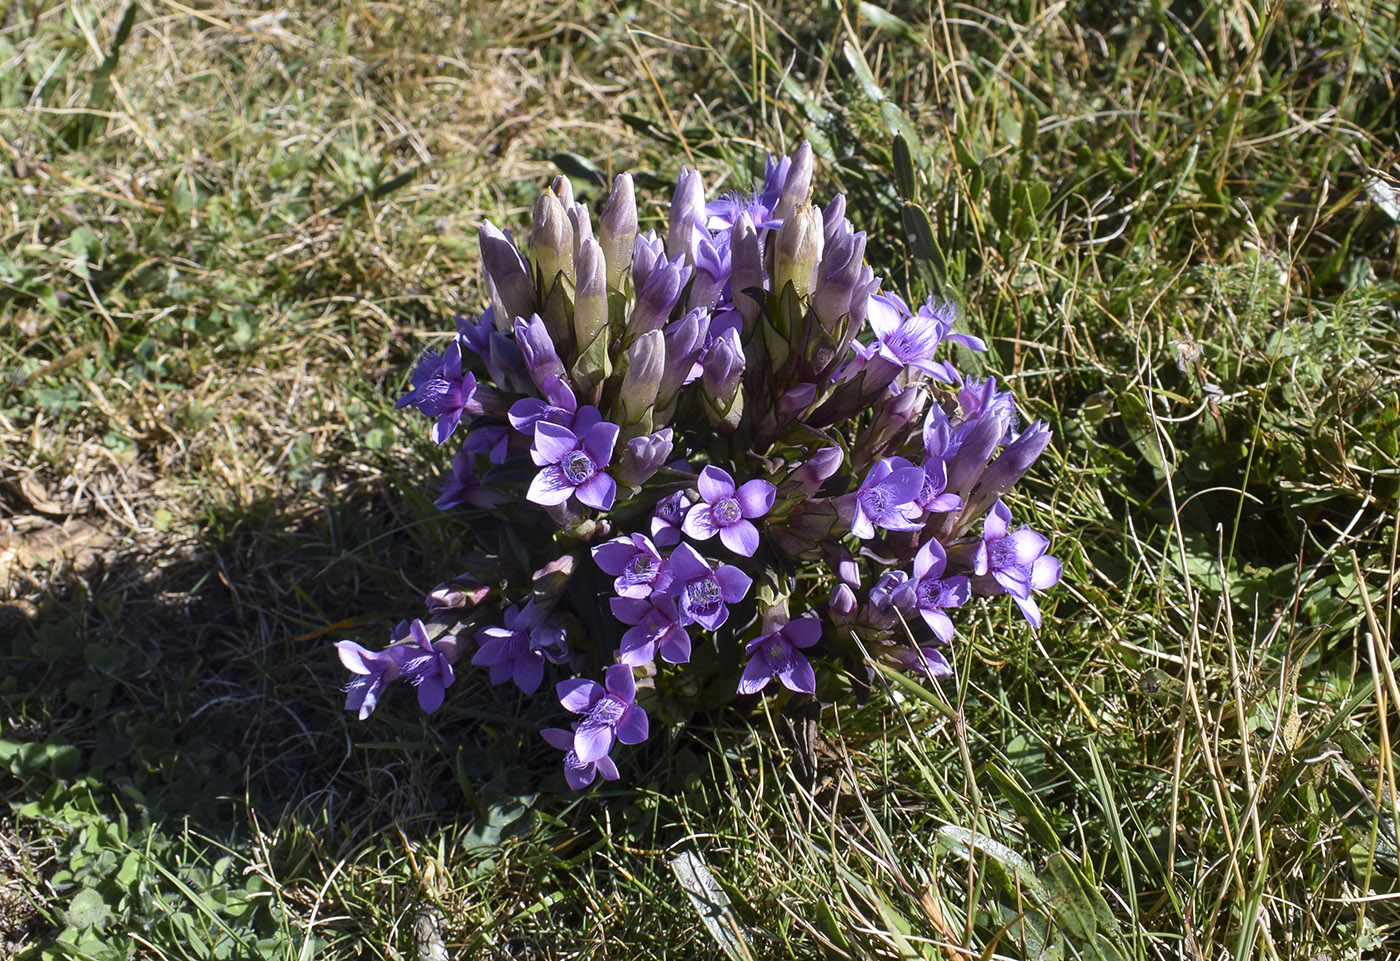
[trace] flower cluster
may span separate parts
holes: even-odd
[[[541,734],[564,754],[565,779],[573,789],[619,776],[613,750],[647,740],[653,715],[668,723],[767,691],[833,697],[878,661],[930,677],[950,676],[955,611],[975,598],[1007,594],[1032,626],[1042,622],[1035,595],[1055,585],[1062,571],[1043,535],[1013,524],[1003,497],[1033,464],[1051,439],[1045,424],[1020,422],[1011,393],[961,374],[945,354],[945,345],[984,351],[982,341],[954,330],[955,310],[936,298],[912,309],[865,264],[866,234],[854,229],[841,194],[821,208],[810,203],[813,160],[805,143],[792,157],[771,158],[755,191],[707,201],[699,172],[683,168],[671,199],[666,233],[641,232],[631,177],[618,175],[596,221],[564,177],[539,195],[525,246],[488,222],[479,231],[488,303],[478,318],[462,319],[446,348],[423,356],[400,403],[429,417],[434,441],[459,445],[438,507],[470,512],[470,569],[433,590],[427,620],[401,625],[382,652],[340,641],[340,659],[352,673],[346,708],[368,717],[394,678],[410,679],[426,712],[440,706],[461,656],[530,696],[552,675],[559,705],[577,719]]]

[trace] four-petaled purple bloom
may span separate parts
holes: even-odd
[[[669,591],[676,597],[681,626],[697,623],[709,630],[716,630],[728,617],[728,605],[736,603],[744,597],[753,580],[733,565],[722,565],[715,570],[690,544],[681,544],[672,552],[668,563],[672,579]]]
[[[592,548],[592,555],[599,568],[609,574],[615,575],[614,588],[618,595],[625,598],[643,598],[655,591],[664,590],[669,577],[666,573],[666,563],[651,540],[642,534],[634,534],[629,537],[620,537]]]
[[[480,414],[480,404],[475,401],[477,382],[472,372],[463,372],[460,339],[454,339],[441,356],[434,353],[426,354],[411,374],[412,389],[396,401],[396,407],[415,406],[425,415],[436,420],[430,433],[435,443],[443,445],[456,429],[465,413]]]
[[[681,525],[690,503],[683,491],[678,491],[663,498],[657,503],[651,522],[650,529],[654,543],[659,547],[674,546],[680,542],[681,534]]]
[[[542,682],[544,662],[551,653],[556,654],[563,647],[562,628],[557,622],[547,619],[548,612],[530,601],[523,609],[511,605],[503,614],[504,626],[490,626],[477,631],[476,638],[480,646],[471,659],[472,665],[489,667],[491,684],[500,684],[512,680],[525,695],[533,694]]]
[[[431,713],[441,706],[445,696],[445,689],[453,684],[455,677],[451,661],[443,650],[438,649],[428,636],[425,625],[417,618],[410,623],[410,637],[418,644],[419,650],[415,652],[411,647],[406,647],[408,654],[402,666],[402,675],[417,687],[419,704],[425,713]]]
[[[572,790],[581,790],[591,785],[599,774],[606,780],[615,780],[619,778],[619,772],[613,760],[606,755],[593,761],[587,762],[580,761],[574,749],[575,731],[558,728],[549,728],[540,732],[544,740],[552,746],[565,752],[563,764],[566,782]]]
[[[354,675],[346,686],[346,710],[357,711],[360,720],[364,720],[374,711],[386,686],[401,673],[407,657],[407,649],[402,645],[394,644],[382,651],[369,650],[350,640],[343,640],[335,643],[341,663]]]
[[[1031,592],[1048,589],[1059,581],[1062,573],[1061,561],[1045,553],[1049,545],[1048,539],[1025,526],[1009,534],[1010,510],[999,500],[985,517],[983,541],[977,549],[974,570],[978,592],[986,594],[1009,593],[1029,623],[1037,629],[1041,624],[1041,615]]]
[[[606,669],[603,686],[589,679],[577,678],[562,681],[556,687],[560,703],[567,710],[584,716],[573,737],[573,751],[581,763],[595,763],[608,756],[615,742],[632,745],[645,741],[648,735],[648,719],[644,710],[634,703],[636,690],[631,666],[614,665]]]
[[[917,530],[920,525],[911,519],[921,512],[916,502],[924,488],[925,471],[901,457],[886,457],[874,465],[856,493],[852,532],[860,539],[874,538],[876,526],[892,530]]]
[[[778,630],[755,638],[745,646],[750,659],[740,679],[738,693],[747,695],[759,692],[775,677],[789,690],[800,693],[815,694],[815,676],[812,666],[800,649],[812,647],[820,640],[822,632],[821,622],[815,617],[804,616],[790,621]]]
[[[574,425],[579,433],[541,419],[535,423],[535,442],[530,454],[535,463],[543,468],[532,481],[526,496],[532,502],[547,506],[561,505],[574,495],[586,506],[605,511],[612,507],[616,494],[616,482],[604,470],[610,462],[620,431],[617,425],[600,420],[584,428],[585,412],[593,408],[583,408]]]
[[[912,578],[902,584],[898,590],[901,596],[895,598],[895,604],[902,609],[915,608],[941,642],[949,643],[954,635],[954,624],[943,609],[963,605],[970,598],[970,583],[968,577],[959,575],[944,578],[947,562],[947,554],[941,543],[935,539],[927,542],[920,549],[915,559]]]
[[[685,517],[682,529],[685,534],[697,540],[705,540],[718,533],[723,544],[738,555],[751,556],[756,552],[759,542],[758,531],[750,519],[765,516],[774,504],[777,489],[770,482],[759,479],[750,480],[737,488],[731,475],[716,466],[706,466],[698,477],[697,488],[704,501],[691,507]]]
[[[691,642],[687,631],[679,622],[679,614],[674,596],[663,593],[653,593],[648,598],[620,597],[610,599],[611,612],[623,623],[631,626],[622,637],[619,654],[620,663],[631,666],[640,666],[651,662],[658,656],[665,662],[676,664],[688,663],[691,656]]]

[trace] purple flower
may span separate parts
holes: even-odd
[[[697,488],[704,501],[691,507],[685,517],[682,529],[685,534],[697,540],[706,540],[718,533],[723,544],[737,554],[752,556],[758,548],[759,540],[757,529],[750,519],[765,516],[772,507],[776,494],[774,485],[762,479],[751,480],[736,489],[732,476],[722,469],[707,465],[698,477]]]
[[[573,737],[573,748],[580,763],[594,763],[608,756],[615,742],[632,745],[645,741],[648,735],[648,719],[644,710],[635,703],[635,684],[631,666],[614,664],[605,671],[605,681],[602,686],[592,680],[577,678],[561,681],[556,688],[561,705],[573,713],[584,715]]]
[[[922,509],[931,513],[941,513],[959,509],[962,505],[962,499],[956,494],[946,492],[947,480],[946,466],[939,456],[929,456],[924,463],[924,480],[916,502]]]
[[[452,476],[444,486],[441,494],[433,503],[438,509],[445,510],[465,504],[488,509],[504,501],[504,496],[493,490],[483,486],[474,472],[472,464],[475,454],[465,446],[454,457],[452,467]]]
[[[592,557],[604,572],[615,575],[614,587],[617,594],[625,598],[645,598],[654,591],[665,589],[670,577],[666,572],[666,563],[651,540],[641,533],[615,539],[592,548]]]
[[[925,475],[923,470],[901,457],[888,457],[879,461],[874,465],[856,493],[852,532],[860,539],[874,538],[876,525],[891,530],[917,530],[921,526],[910,519],[921,511],[916,502],[923,488]]]
[[[430,433],[435,443],[443,444],[456,429],[464,413],[481,414],[480,404],[475,401],[477,383],[474,374],[462,371],[461,339],[454,339],[441,357],[432,352],[425,354],[411,376],[413,388],[396,401],[396,409],[414,405],[425,415],[436,420]]]
[[[641,666],[652,661],[659,655],[662,660],[674,664],[688,663],[691,655],[691,642],[687,631],[679,623],[679,616],[674,597],[663,593],[653,593],[648,598],[621,597],[610,599],[610,608],[621,623],[632,625],[622,638],[619,659],[624,665]]]
[[[335,643],[341,663],[355,675],[346,686],[346,710],[357,711],[360,720],[366,719],[375,709],[384,689],[400,674],[408,654],[404,646],[395,644],[382,651],[372,651],[350,640],[343,640]]]
[[[913,314],[900,296],[890,293],[870,296],[867,319],[878,340],[880,355],[903,366],[916,368],[941,381],[952,383],[958,382],[956,371],[945,361],[934,361],[934,355],[947,331],[947,324],[941,324],[935,316],[923,313]]]
[[[669,591],[677,600],[679,623],[683,626],[696,622],[709,630],[716,630],[728,617],[728,604],[736,603],[744,597],[752,583],[752,579],[733,565],[722,565],[713,571],[708,563],[690,544],[681,544],[671,554],[668,562],[672,579]]]
[[[650,529],[655,544],[662,547],[673,546],[680,542],[680,527],[690,503],[684,492],[678,491],[660,500],[655,507]]]
[[[963,605],[970,597],[970,580],[964,576],[943,577],[947,564],[947,554],[941,543],[935,539],[925,543],[916,556],[913,571],[913,577],[898,588],[901,595],[895,602],[902,609],[908,606],[915,607],[939,640],[945,643],[950,642],[954,634],[954,625],[943,609]]]
[[[474,429],[468,434],[463,444],[463,450],[470,454],[487,453],[490,463],[504,463],[508,453],[509,431],[505,426],[486,426]]]
[[[419,651],[411,653],[402,665],[402,675],[417,687],[420,707],[427,713],[433,713],[443,702],[446,688],[454,683],[455,677],[451,661],[444,650],[437,649],[430,639],[421,620],[413,619],[409,628],[411,637],[418,645]],[[412,651],[411,647],[405,646],[408,651]]]
[[[1060,580],[1063,565],[1055,558],[1046,554],[1049,539],[1025,526],[1009,534],[1010,510],[1000,501],[996,501],[984,521],[984,537],[976,552],[974,571],[977,576],[973,584],[979,594],[1009,593],[1029,623],[1037,629],[1041,624],[1041,615],[1031,592],[1046,590]]]
[[[533,435],[537,424],[541,419],[573,430],[578,409],[576,397],[566,381],[556,375],[547,378],[542,389],[545,396],[544,400],[532,397],[524,398],[514,403],[510,408],[508,417],[512,427],[525,435]]]
[[[739,694],[753,694],[759,692],[775,677],[792,692],[815,694],[815,675],[810,663],[799,649],[812,647],[820,640],[822,628],[818,618],[811,616],[804,616],[789,622],[777,631],[759,636],[746,644],[746,651],[751,657],[742,675],[737,689]]]
[[[547,652],[556,653],[563,644],[563,631],[556,621],[546,620],[548,611],[530,602],[522,609],[512,605],[504,611],[504,627],[492,626],[477,631],[476,638],[480,646],[471,659],[472,665],[489,667],[491,684],[500,684],[512,679],[524,695],[534,694],[543,679],[543,667]]]
[[[566,782],[572,790],[580,790],[589,786],[600,773],[605,780],[616,780],[620,776],[617,767],[610,757],[605,756],[589,762],[580,761],[574,749],[575,731],[556,728],[542,730],[541,735],[551,746],[564,751],[564,770]]]
[[[611,459],[620,430],[617,425],[601,420],[584,429],[579,425],[585,412],[581,411],[575,427],[580,429],[581,437],[565,427],[539,420],[535,426],[535,442],[530,454],[535,463],[543,468],[532,481],[526,496],[532,502],[547,506],[561,505],[574,495],[587,506],[606,511],[614,504],[617,483],[604,470]]]
[[[935,678],[951,677],[954,673],[951,665],[944,654],[936,647],[931,646],[909,647],[900,646],[888,654],[894,662],[904,669],[914,673]]]

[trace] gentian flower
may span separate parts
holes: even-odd
[[[887,654],[898,666],[910,672],[939,679],[953,676],[954,672],[951,665],[944,654],[936,647],[930,646],[909,647],[902,645]]]
[[[921,311],[915,315],[896,293],[871,295],[867,310],[867,319],[877,338],[880,355],[903,366],[916,368],[943,382],[957,383],[957,372],[948,362],[935,360],[934,355],[947,331],[947,324],[941,323],[938,316]]]
[[[725,471],[711,465],[704,468],[697,481],[697,488],[704,502],[692,506],[686,514],[682,529],[685,534],[697,540],[706,540],[718,533],[725,546],[737,554],[752,556],[759,546],[758,530],[750,519],[765,516],[774,504],[777,489],[770,482],[759,479],[750,480],[736,489],[732,476]]]
[[[672,579],[668,592],[677,598],[679,623],[684,626],[697,622],[710,631],[717,629],[728,617],[728,605],[742,600],[752,583],[752,579],[733,565],[724,565],[712,570],[708,562],[689,544],[680,544],[667,559]]]
[[[535,442],[530,454],[535,463],[543,468],[531,483],[526,496],[532,502],[547,506],[563,504],[574,494],[586,506],[605,511],[612,507],[616,494],[616,482],[604,470],[611,459],[620,430],[617,425],[604,421],[594,423],[578,434],[566,428],[543,420],[535,424]],[[579,427],[584,415],[581,411],[575,427]]]
[[[588,763],[580,761],[574,749],[575,731],[556,728],[544,729],[541,734],[545,741],[557,749],[565,751],[564,760],[564,770],[566,782],[572,790],[581,790],[591,785],[599,774],[606,780],[616,780],[620,776],[617,767],[610,757],[604,756]]]
[[[528,602],[523,609],[513,605],[504,611],[504,626],[490,626],[477,631],[476,638],[480,646],[471,659],[472,665],[489,667],[491,684],[499,684],[512,680],[525,695],[534,694],[542,681],[546,650],[557,654],[562,642],[562,630],[557,623],[546,620],[548,612],[533,602]]]
[[[586,679],[578,678],[561,681],[556,688],[561,705],[573,713],[584,715],[574,735],[573,746],[579,762],[592,763],[608,756],[615,742],[632,745],[645,741],[648,735],[648,719],[644,710],[635,703],[635,684],[631,666],[614,665],[606,669],[604,685]]]
[[[412,374],[413,388],[396,401],[396,409],[414,405],[425,415],[436,420],[430,433],[435,443],[443,444],[456,429],[465,413],[480,414],[482,409],[475,399],[477,384],[475,377],[471,372],[462,372],[461,339],[454,339],[442,356],[431,353],[426,354]]]
[[[510,408],[508,417],[512,427],[525,435],[533,435],[536,423],[543,420],[571,429],[575,426],[575,419],[578,409],[576,397],[566,381],[557,375],[547,378],[543,386],[544,400],[533,397],[524,398],[514,403]]]
[[[452,476],[444,486],[440,495],[434,502],[435,507],[444,510],[465,504],[488,509],[497,505],[506,499],[504,495],[482,485],[473,468],[474,452],[465,446],[453,457]]]
[[[656,505],[650,526],[651,533],[654,543],[661,547],[674,546],[680,542],[681,534],[681,525],[690,504],[688,497],[680,490],[660,500]]]
[[[614,587],[617,594],[625,598],[644,598],[656,590],[664,590],[669,579],[666,569],[666,563],[651,540],[641,533],[615,539],[592,548],[592,555],[601,570],[615,576]]]
[[[755,638],[746,644],[746,652],[751,656],[738,685],[738,693],[747,695],[759,692],[775,677],[792,692],[815,694],[815,676],[812,666],[800,649],[811,647],[820,640],[822,632],[820,621],[815,617],[805,616],[791,621],[778,630]]]
[[[943,609],[963,605],[970,597],[969,579],[964,576],[943,577],[947,564],[947,554],[941,543],[935,539],[927,542],[921,547],[915,559],[912,578],[899,587],[902,596],[895,603],[903,609],[910,607],[916,608],[939,640],[945,643],[950,642],[954,634],[954,624]]]
[[[1009,593],[1029,623],[1037,629],[1041,624],[1041,615],[1031,592],[1048,589],[1059,581],[1063,568],[1059,560],[1046,554],[1049,539],[1025,526],[1009,534],[1010,510],[999,500],[985,518],[983,539],[976,552],[974,564],[974,586],[979,594]]]
[[[620,663],[631,666],[640,666],[651,662],[659,655],[662,660],[674,664],[688,663],[691,655],[691,642],[687,631],[679,623],[679,616],[674,597],[663,593],[653,593],[648,598],[622,597],[610,599],[610,608],[621,623],[632,625],[622,638],[619,655]]]
[[[889,457],[876,462],[856,493],[852,532],[860,539],[874,538],[876,525],[891,530],[917,530],[921,526],[910,518],[921,512],[916,502],[923,489],[925,475],[923,469],[915,466],[902,457]]]
[[[438,649],[429,638],[422,620],[414,619],[410,625],[410,637],[418,644],[419,650],[415,653],[411,647],[407,647],[408,654],[402,666],[402,675],[417,687],[419,704],[425,713],[431,713],[441,706],[445,696],[445,689],[454,683],[455,677],[451,661],[444,650]]]
[[[341,663],[354,675],[346,686],[346,710],[358,712],[358,718],[363,721],[374,711],[386,686],[401,673],[407,657],[407,648],[396,643],[381,651],[369,650],[350,640],[343,640],[335,643]]]

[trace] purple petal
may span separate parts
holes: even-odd
[[[859,540],[871,539],[875,537],[875,530],[870,518],[861,505],[857,504],[852,525],[852,532]]]
[[[549,409],[549,405],[537,398],[530,397],[519,400],[510,407],[508,413],[508,419],[512,427],[525,434],[533,434],[535,430],[535,425]]]
[[[1011,516],[1009,510],[1001,501],[997,501],[991,508],[984,521],[984,538],[995,540],[1006,536]]]
[[[922,468],[910,465],[893,471],[887,480],[881,484],[892,504],[901,505],[914,502],[922,491],[925,475]]]
[[[579,441],[573,432],[561,426],[545,421],[536,422],[534,445],[530,453],[536,464],[542,466],[557,463],[579,446]]]
[[[583,448],[600,468],[607,465],[611,460],[620,431],[619,425],[603,421],[591,426],[583,436],[582,444]]]
[[[739,694],[754,694],[760,692],[768,683],[773,675],[766,661],[759,656],[754,656],[746,666],[741,677],[737,690]]]
[[[622,574],[628,562],[639,553],[637,546],[628,537],[620,537],[592,548],[592,555],[599,568],[609,574],[616,576]]]
[[[640,706],[632,705],[623,714],[616,726],[616,734],[617,740],[624,744],[631,745],[642,743],[649,737],[649,725],[647,713]]]
[[[1029,566],[1038,558],[1044,554],[1049,545],[1048,539],[1042,535],[1028,528],[1022,528],[1004,539],[1014,546],[1016,562],[1021,565]]]
[[[647,600],[625,597],[610,598],[610,607],[614,616],[624,624],[638,625],[653,607]]]
[[[605,511],[610,510],[616,500],[616,483],[610,475],[599,472],[577,487],[575,491],[580,502],[595,509]]]
[[[753,479],[740,486],[735,493],[735,498],[739,502],[744,518],[757,518],[766,515],[773,505],[776,494],[776,487],[770,482],[760,479]]]
[[[937,578],[943,573],[946,567],[947,559],[946,552],[941,543],[934,538],[923,545],[916,556],[913,571],[914,580],[921,580],[929,576]]]
[[[1041,591],[1046,590],[1058,583],[1062,575],[1062,563],[1054,557],[1044,555],[1037,558],[1032,566],[1030,581],[1032,589]]]
[[[657,652],[663,661],[673,664],[684,664],[689,662],[691,657],[691,642],[688,634],[685,629],[678,626],[673,626],[664,633],[657,643]]]
[[[621,664],[631,667],[642,666],[652,661],[655,655],[656,644],[645,626],[639,625],[631,628],[622,635],[618,656]]]
[[[778,672],[778,677],[785,687],[795,692],[815,694],[815,676],[812,666],[805,656],[792,650],[788,661]]]
[[[681,583],[685,583],[700,577],[708,576],[712,573],[709,565],[692,545],[682,543],[676,547],[668,559],[668,563],[676,581]]]
[[[572,790],[581,790],[589,786],[596,778],[598,765],[591,763],[580,763],[575,755],[572,764],[567,754],[565,760],[565,776],[566,782]]]
[[[1013,595],[1013,599],[1020,609],[1023,615],[1033,628],[1039,628],[1042,622],[1040,612],[1034,598],[1029,596],[1022,598]]]
[[[759,536],[756,528],[749,520],[741,520],[727,527],[720,528],[719,533],[721,541],[727,548],[735,553],[748,557],[755,553],[759,545]]]
[[[575,734],[574,751],[581,762],[594,762],[608,755],[615,741],[615,734],[611,725],[590,718],[583,722]]]
[[[446,442],[459,425],[462,417],[462,409],[454,409],[442,414],[435,422],[431,430],[431,436],[434,442],[440,445]]]
[[[620,776],[614,761],[609,757],[606,756],[599,759],[595,762],[597,773],[601,775],[603,779],[608,781],[617,780]]]
[[[572,750],[574,735],[572,731],[558,728],[548,728],[540,732],[543,739],[552,746],[559,750],[568,751]]]
[[[926,622],[940,640],[946,643],[951,642],[955,634],[955,628],[953,622],[941,609],[931,608],[921,608],[920,613]]]
[[[516,659],[513,666],[512,677],[513,681],[524,694],[531,695],[539,688],[543,677],[543,658],[529,651],[526,656]]]
[[[445,697],[444,684],[438,677],[430,676],[424,678],[418,686],[418,699],[421,709],[426,713],[432,713],[440,707]]]
[[[802,648],[813,646],[822,638],[822,626],[818,617],[804,616],[790,621],[784,627],[781,632],[793,647]]]
[[[733,495],[735,491],[734,481],[731,475],[719,468],[712,466],[706,466],[702,471],[697,481],[697,488],[701,496],[706,502],[713,504],[726,497]]]
[[[714,536],[720,529],[713,517],[713,509],[709,502],[702,502],[691,507],[687,512],[681,529],[688,536],[697,540],[705,540]]]
[[[505,637],[492,637],[482,643],[478,649],[473,655],[470,663],[475,666],[484,666],[491,667],[506,659],[507,648],[511,639],[515,637],[514,632],[506,632],[500,628],[489,628],[477,633],[478,638],[490,631],[501,631],[505,633]]]
[[[364,676],[375,672],[365,664],[363,656],[374,653],[355,642],[343,639],[335,644],[339,658],[345,668],[356,674]]]
[[[527,500],[545,506],[553,506],[565,503],[574,492],[575,488],[565,476],[561,468],[556,465],[550,465],[541,470],[532,481],[526,495]]]
[[[556,692],[561,705],[567,710],[580,714],[587,713],[605,693],[603,687],[592,680],[580,678],[574,678],[559,682],[556,686]]]
[[[623,665],[614,665],[607,668],[605,672],[605,686],[607,690],[625,703],[630,704],[635,700],[636,689],[634,676],[631,668]]]
[[[752,578],[733,565],[722,565],[713,575],[721,590],[721,595],[726,604],[738,603],[745,596],[752,583]]]

